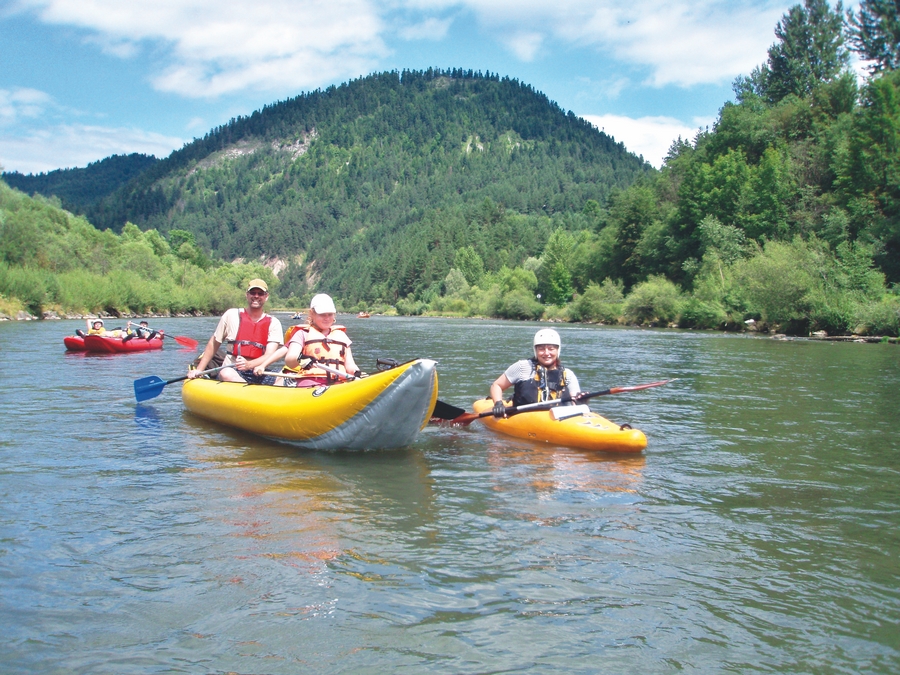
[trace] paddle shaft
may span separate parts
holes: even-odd
[[[351,380],[357,379],[356,376],[348,374],[317,362],[316,361],[315,366],[342,379]],[[306,378],[315,376],[298,374],[294,375],[281,373],[281,374],[267,372],[266,375],[278,375],[283,377]],[[311,357],[303,357],[307,359]]]
[[[574,398],[558,399],[506,408],[505,413],[506,417],[521,413],[546,410],[559,405],[576,401],[581,402],[595,397],[641,390],[668,384],[678,378],[640,385],[620,387],[615,387],[599,391],[581,394]],[[488,411],[481,413],[465,413],[450,421],[455,424],[468,424],[478,419],[493,416],[493,411]]]
[[[263,371],[262,375],[294,379],[305,379],[315,377],[305,374],[288,373],[268,371]],[[333,369],[323,367],[322,368],[339,375],[345,379],[351,380],[358,379],[352,376]]]
[[[164,331],[156,330],[148,327],[144,327],[129,320],[127,326],[135,325],[142,329],[150,331],[155,331],[160,338],[171,338],[183,346],[195,349],[199,346],[199,342],[186,336],[174,336],[166,334]]]
[[[140,402],[157,397],[167,385],[188,379],[188,375],[168,380],[163,380],[155,376],[151,376],[134,381],[134,392],[137,401]],[[206,375],[215,373],[229,366],[220,366],[215,368],[202,371],[197,375]]]
[[[209,369],[205,370],[198,373],[198,375],[207,375],[217,373],[225,368],[234,367],[233,365],[224,365]],[[187,375],[171,379],[164,382],[166,385],[188,379],[190,375]]]

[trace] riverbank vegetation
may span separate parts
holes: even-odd
[[[154,230],[143,231],[128,223],[119,234],[98,230],[82,217],[72,215],[51,200],[30,197],[0,182],[0,313],[13,317],[21,310],[37,317],[52,311],[60,315],[85,313],[132,314],[217,313],[244,302],[242,285],[251,278],[260,277],[275,281],[271,271],[260,264],[231,265],[211,259],[198,248],[190,232],[174,230],[165,238]]]

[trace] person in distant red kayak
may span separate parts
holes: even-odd
[[[505,404],[503,400],[503,392],[511,386],[515,386],[512,404],[516,406],[562,398],[569,398],[576,401],[581,390],[577,378],[571,370],[563,367],[559,359],[561,348],[561,340],[557,331],[550,329],[541,329],[536,333],[533,341],[534,349],[534,358],[517,361],[512,365],[490,385],[490,398],[494,401],[493,414],[496,418],[505,417]]]
[[[253,373],[253,368],[281,347],[282,339],[282,328],[278,319],[263,312],[268,298],[267,284],[261,279],[254,279],[249,283],[246,293],[247,305],[245,309],[233,308],[226,311],[221,318],[194,370],[189,371],[188,378],[195,379],[207,368],[221,345],[227,343],[233,346],[222,363],[227,367],[218,372],[218,379],[233,382],[259,384],[271,383],[271,378]]]
[[[106,330],[103,319],[97,318],[94,319],[86,319],[86,324],[88,329],[86,335],[96,335],[104,337],[122,337],[126,332],[119,328],[111,330]],[[76,330],[76,334],[84,338],[85,334],[82,330]]]
[[[159,334],[158,332],[149,328],[149,323],[145,320],[141,320],[139,324],[135,324],[131,321],[128,322],[126,328],[126,334],[123,338],[123,342],[126,342],[136,337],[151,340]]]

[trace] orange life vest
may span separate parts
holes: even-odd
[[[295,372],[311,377],[326,377],[330,380],[337,379],[334,375],[316,366],[319,363],[346,374],[345,355],[350,342],[345,326],[333,325],[327,337],[309,324],[304,324],[289,327],[285,334],[285,344],[287,345],[291,338],[298,331],[304,331],[304,345],[302,351],[302,356],[311,359],[305,366],[302,361],[296,369],[285,367],[284,371]]]
[[[267,314],[255,323],[244,310],[240,308],[239,313],[240,320],[238,331],[233,343],[233,356],[242,356],[249,361],[264,355],[268,341],[269,328],[272,318]]]

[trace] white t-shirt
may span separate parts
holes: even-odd
[[[517,382],[533,378],[535,374],[534,363],[529,359],[517,361],[504,371],[507,378],[514,386]],[[573,372],[567,368],[564,368],[564,372],[567,383],[565,390],[571,398],[581,392],[579,383]]]
[[[235,339],[237,335],[240,323],[240,314],[241,310],[237,308],[231,308],[223,314],[214,332],[213,336],[215,340],[222,344]],[[283,334],[281,325],[279,320],[273,316],[270,321],[267,339],[267,343],[275,343],[281,346],[283,339]],[[228,344],[228,352],[223,365],[231,365],[234,363],[233,350]],[[270,315],[264,314],[260,320]]]

